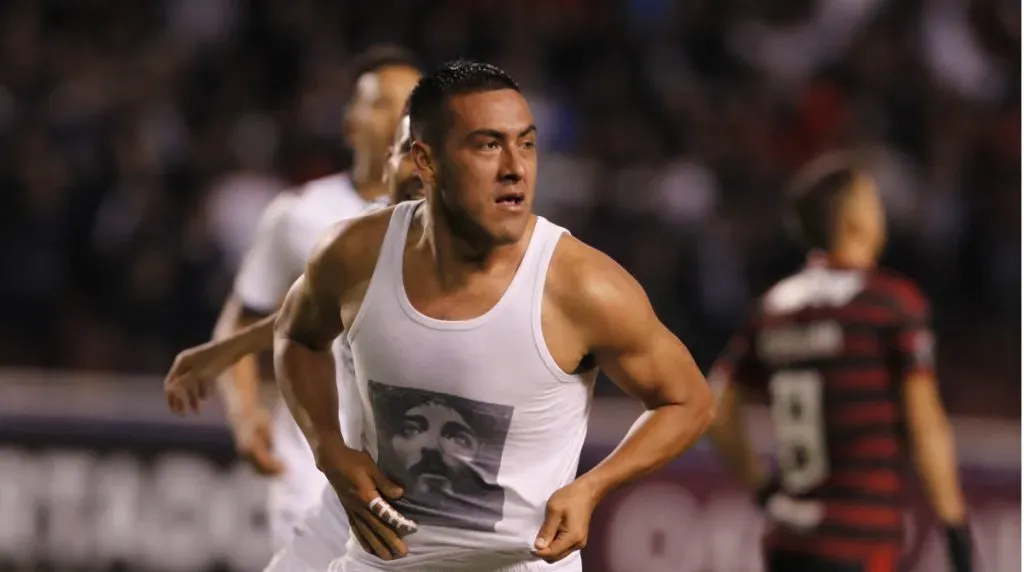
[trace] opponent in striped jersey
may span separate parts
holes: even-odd
[[[927,301],[908,279],[874,267],[884,244],[884,214],[876,185],[846,159],[832,157],[808,169],[793,188],[793,220],[811,246],[817,249],[804,269],[778,283],[762,297],[746,326],[735,336],[709,376],[720,395],[720,416],[712,435],[726,459],[750,486],[757,487],[771,522],[765,540],[767,570],[775,572],[830,571],[886,572],[898,570],[903,538],[902,522],[905,462],[909,454],[919,472],[936,513],[947,527],[951,559],[957,572],[970,570],[970,550],[950,428],[940,402],[933,371],[933,342]],[[777,446],[777,475],[764,477],[739,423],[739,406],[749,393],[768,393]]]
[[[346,136],[353,149],[353,170],[314,181],[294,193],[286,193],[274,201],[264,214],[258,234],[237,275],[235,286],[214,334],[215,343],[225,342],[241,329],[275,312],[294,280],[304,272],[306,260],[321,235],[338,220],[360,215],[379,198],[388,199],[389,189],[384,177],[390,145],[407,99],[420,74],[413,56],[400,48],[381,46],[369,49],[357,62],[353,97],[345,114]],[[272,417],[263,410],[258,394],[259,378],[255,358],[241,359],[219,383],[238,450],[260,472],[274,476],[269,488],[268,509],[274,550],[286,546],[307,512],[319,503],[325,479],[315,465],[312,453],[285,407],[278,407]],[[168,376],[167,387],[203,386],[195,377],[209,379],[237,360],[225,361],[215,374],[203,372],[203,355],[191,349],[180,354]],[[173,407],[184,405],[174,396],[183,394],[173,391],[168,395]],[[338,346],[336,352],[343,363],[345,348]],[[347,420],[346,425],[361,426],[361,420]]]

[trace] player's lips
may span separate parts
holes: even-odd
[[[525,200],[526,196],[524,192],[518,191],[506,191],[499,194],[495,199],[495,203],[499,209],[506,211],[517,212],[524,210],[526,205]]]

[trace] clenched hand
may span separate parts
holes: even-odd
[[[352,531],[361,545],[367,552],[385,560],[404,557],[407,553],[407,547],[402,538],[416,531],[417,525],[394,509],[387,501],[401,498],[403,490],[384,475],[367,453],[339,444],[321,458],[319,465],[339,497],[348,517]]]
[[[184,350],[177,355],[164,381],[164,392],[170,409],[177,414],[183,414],[188,410],[198,412],[200,402],[209,396],[209,384],[234,363],[230,355],[214,343],[210,342]]]
[[[595,495],[585,486],[576,481],[555,492],[547,503],[545,519],[540,529],[534,545],[534,554],[551,564],[586,546],[592,513],[597,503]]]

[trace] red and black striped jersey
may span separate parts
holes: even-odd
[[[812,262],[802,271],[781,281],[764,295],[745,327],[732,339],[711,376],[757,390],[767,390],[776,439],[778,471],[786,497],[816,509],[810,529],[795,533],[793,527],[779,526],[768,536],[783,548],[833,554],[902,543],[902,506],[907,454],[901,391],[903,381],[914,372],[930,372],[933,361],[933,343],[927,301],[911,281],[886,270],[854,270]]]

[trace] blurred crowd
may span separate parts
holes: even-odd
[[[342,169],[347,161],[339,124],[350,85],[350,57],[373,42],[397,42],[413,48],[428,66],[463,55],[502,65],[521,82],[540,126],[541,162],[537,210],[620,261],[643,282],[660,314],[707,367],[755,296],[801,263],[802,254],[780,224],[780,197],[786,181],[800,165],[822,152],[840,148],[866,149],[889,207],[892,240],[885,263],[919,281],[934,303],[942,379],[953,412],[1020,416],[1020,2],[1016,0],[389,0],[8,0],[0,4],[0,284],[0,364],[162,373],[178,350],[206,339],[264,205],[283,188]]]

